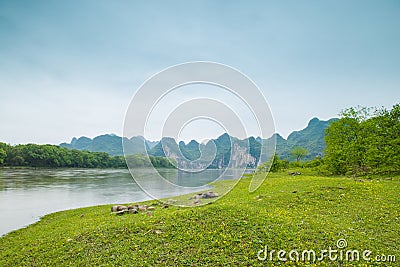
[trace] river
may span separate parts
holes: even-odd
[[[143,201],[152,199],[146,195],[134,181],[128,170],[124,169],[6,169],[0,169],[0,210],[1,214],[0,227],[0,236],[38,221],[43,215],[58,211],[96,205],[105,204],[127,203]],[[194,179],[190,174],[183,179],[183,185],[187,187],[203,185],[214,180],[215,174],[220,175],[221,170],[208,170],[201,175],[202,180]],[[157,179],[149,175],[148,182],[153,183],[156,194],[166,197],[183,193],[181,192],[172,192],[167,189],[157,187]],[[178,175],[175,170],[164,170],[164,174],[172,180],[177,179],[182,180],[182,175]],[[237,178],[234,173],[224,174],[223,179]]]

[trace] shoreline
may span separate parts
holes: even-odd
[[[370,249],[374,255],[400,255],[400,240],[395,238],[400,229],[400,225],[395,223],[400,215],[398,193],[400,186],[400,177],[396,176],[391,179],[377,179],[361,181],[345,177],[329,177],[306,175],[291,176],[286,173],[272,173],[255,193],[248,193],[250,179],[240,179],[238,184],[223,198],[212,204],[193,208],[185,208],[174,206],[163,208],[158,202],[150,200],[143,203],[154,206],[150,213],[142,212],[118,216],[111,213],[109,204],[69,210],[48,214],[38,222],[27,227],[0,237],[0,266],[19,265],[75,266],[112,265],[135,265],[139,266],[154,265],[184,266],[194,262],[204,266],[250,265],[259,266],[266,263],[257,259],[257,252],[268,246],[269,251],[283,249],[287,251],[294,248],[313,250],[334,247],[338,240],[345,239],[351,249]],[[228,183],[228,180],[218,182],[217,186]],[[327,262],[323,261],[316,266],[327,266]],[[279,261],[276,257],[272,262],[279,266]],[[359,262],[366,266],[374,262]]]
[[[56,198],[62,203],[51,205],[50,209],[43,205],[48,205],[47,199],[52,199],[54,194],[50,194],[48,198],[46,196],[48,189],[44,189],[43,194],[36,194],[35,186],[32,188],[34,195],[28,191],[23,191],[23,198],[20,200],[14,198],[12,190],[7,190],[0,192],[0,200],[3,199],[2,204],[3,208],[0,207],[5,217],[0,224],[0,238],[10,233],[27,227],[40,221],[42,217],[57,212],[80,208],[90,207],[94,206],[133,203],[148,201],[154,200],[139,188],[133,189],[133,191],[126,190],[127,185],[124,181],[121,189],[106,189],[117,192],[115,198],[102,199],[95,190],[92,194],[97,194],[97,199],[90,200],[90,197],[85,196],[85,191],[79,194],[79,189],[68,189],[66,192],[63,188],[57,189]],[[52,171],[67,171],[67,174],[74,176],[74,173],[82,171],[91,173],[94,171],[92,175],[97,176],[96,171],[101,172],[101,175],[111,173],[117,173],[115,175],[119,176],[119,173],[124,173],[125,181],[130,184],[135,184],[127,169],[119,169],[70,169],[63,168],[58,170],[52,169],[38,169],[35,171],[49,173],[53,175]],[[12,176],[8,176],[3,174],[3,178],[14,183],[14,176],[19,177],[18,172],[23,172],[33,170],[25,168],[19,169],[2,169],[5,171],[9,171]],[[188,193],[189,192],[183,192],[165,197],[167,198],[175,198],[189,194],[194,194],[199,190]],[[75,203],[80,198],[87,199],[80,203],[70,204],[70,199],[74,199]],[[59,183],[59,180],[51,182],[56,186],[65,182],[62,178]],[[26,202],[31,202],[29,210],[24,208]],[[15,203],[20,203],[24,206],[15,206]],[[237,178],[229,177],[229,180],[237,180]],[[32,172],[34,178],[37,173]],[[120,190],[125,190],[122,195]],[[92,181],[90,176],[87,180]],[[94,179],[93,183],[98,183]]]

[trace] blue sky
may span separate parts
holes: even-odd
[[[326,119],[337,116],[341,109],[352,106],[384,106],[389,108],[400,100],[400,1],[104,1],[17,1],[0,1],[0,120],[1,126],[0,141],[11,143],[60,143],[83,135],[91,137],[105,133],[122,134],[124,114],[134,93],[147,78],[169,66],[189,61],[214,61],[229,65],[242,71],[258,85],[268,100],[274,116],[277,131],[286,137],[291,131],[304,128],[312,117]]]

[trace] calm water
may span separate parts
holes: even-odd
[[[139,202],[150,199],[133,180],[127,169],[63,169],[49,170],[17,169],[0,169],[0,210],[1,214],[0,227],[0,236],[11,231],[25,226],[37,221],[43,215],[57,211],[101,204]],[[188,187],[201,186],[214,180],[222,171],[216,170],[208,170],[201,175],[183,174],[173,170],[164,170],[163,175],[169,180]],[[146,179],[158,196],[167,197],[185,193],[181,191],[175,193],[169,189],[159,186],[156,178],[148,175]],[[223,175],[222,179],[238,178],[231,172]],[[188,188],[187,193],[192,190]]]

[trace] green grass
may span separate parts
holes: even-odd
[[[362,182],[348,178],[307,176],[303,175],[293,177],[285,174],[270,174],[260,188],[255,193],[248,193],[249,179],[242,179],[230,193],[215,203],[194,208],[171,207],[164,209],[154,201],[148,202],[156,205],[152,216],[144,214],[129,214],[118,216],[110,214],[110,205],[100,206],[59,212],[45,216],[41,221],[28,227],[11,233],[0,239],[0,266],[26,265],[31,266],[58,266],[63,265],[76,266],[99,265],[144,266],[293,266],[398,266],[400,259],[400,207],[399,190],[400,178],[367,180]],[[336,240],[345,238],[349,246],[344,249],[371,250],[373,259],[378,254],[395,255],[397,262],[392,263],[336,261],[332,262],[326,259],[321,262],[280,262],[275,254],[273,262],[257,260],[257,252],[267,245],[270,250],[311,250],[320,251],[329,247],[336,248]]]

